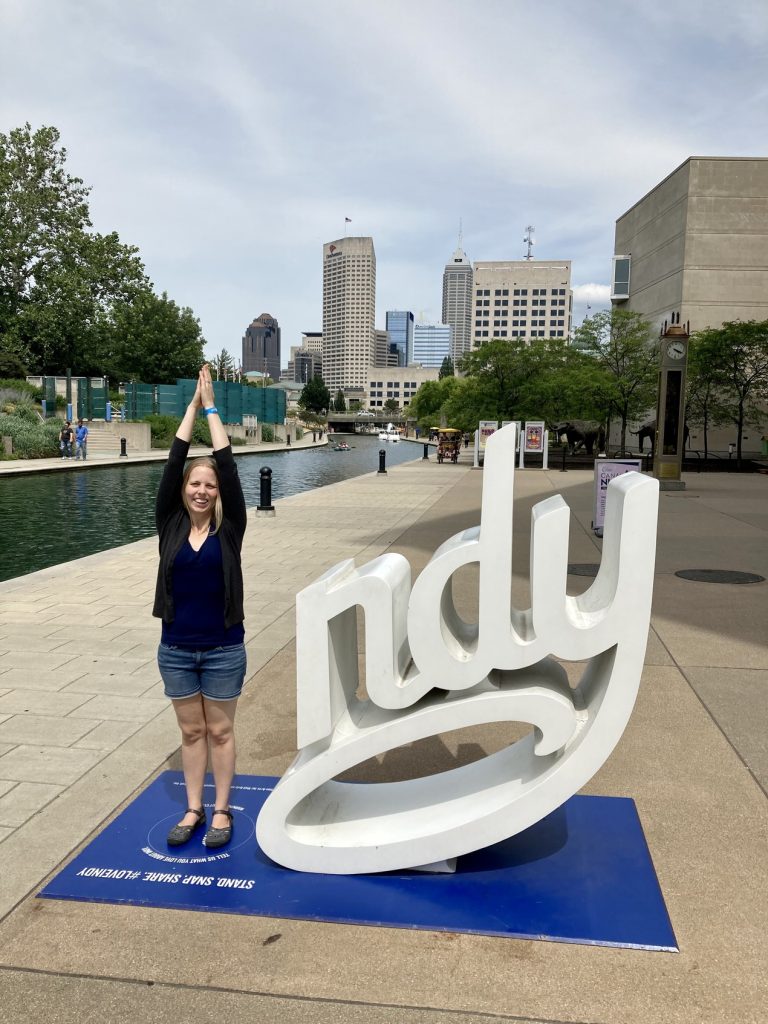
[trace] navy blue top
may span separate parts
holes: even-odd
[[[239,645],[245,639],[243,622],[225,628],[225,592],[221,543],[217,534],[211,532],[199,550],[195,551],[187,539],[182,545],[173,562],[173,605],[176,613],[172,622],[163,621],[162,643],[194,650],[210,647]]]

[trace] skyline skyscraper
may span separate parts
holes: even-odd
[[[451,260],[445,267],[443,277],[442,322],[451,326],[452,335],[451,357],[455,365],[460,357],[470,351],[472,346],[473,276],[472,264],[462,248],[460,235],[458,245]]]
[[[281,331],[277,320],[269,314],[263,313],[252,321],[242,338],[242,372],[254,371],[265,372],[274,381],[279,381],[281,373]]]
[[[476,261],[474,265],[474,298],[473,343],[476,346],[493,339],[523,339],[529,342],[542,338],[569,339],[572,319],[571,260],[525,260],[516,261]]]
[[[413,362],[427,368],[440,368],[445,358],[451,355],[452,345],[452,329],[450,325],[444,324],[432,324],[416,323],[414,327],[413,342]]]
[[[334,395],[338,389],[364,387],[368,377],[368,368],[376,363],[375,301],[376,293],[376,260],[372,237],[367,236],[351,236],[337,239],[323,245],[323,336],[322,361],[324,382]]]
[[[414,315],[411,311],[399,310],[388,310],[386,314],[386,329],[389,335],[390,345],[395,346],[398,354],[398,360],[397,365],[403,367],[408,365],[412,360],[413,342]]]

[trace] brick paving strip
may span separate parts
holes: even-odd
[[[173,711],[163,693],[155,657],[161,623],[151,616],[157,560],[157,539],[151,538],[0,583],[0,916],[5,914],[118,807],[180,746]],[[371,474],[281,500],[274,519],[250,511],[243,553],[249,679],[294,637],[294,600],[296,592],[341,558],[354,557],[361,564],[380,554],[448,490],[469,467],[431,467],[426,474],[418,461],[393,468],[383,477]]]

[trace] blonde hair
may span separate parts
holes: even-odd
[[[182,486],[182,502],[189,515],[190,509],[187,501],[186,488],[189,478],[196,468],[204,467],[212,469],[216,478],[217,488],[219,487],[219,479],[217,467],[215,460],[210,457],[200,457],[191,460],[188,464],[183,475]],[[219,531],[223,518],[223,506],[219,490],[216,497],[212,519],[214,524],[214,534]]]

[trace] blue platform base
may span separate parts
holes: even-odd
[[[201,829],[185,847],[168,848],[164,838],[186,805],[182,774],[168,771],[160,776],[39,893],[39,897],[326,921],[342,923],[471,933],[676,952],[676,942],[633,800],[621,798],[575,796],[547,818],[520,835],[479,852],[459,858],[455,874],[394,873],[347,876],[296,873],[276,865],[261,852],[255,840],[255,821],[261,806],[277,780],[270,777],[237,776],[233,790],[234,838],[226,848],[211,852],[203,846]],[[208,783],[204,800],[209,811],[213,806],[213,787]]]

